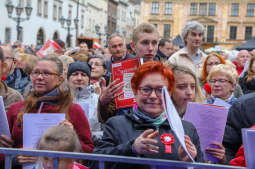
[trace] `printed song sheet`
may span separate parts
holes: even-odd
[[[27,113],[29,114],[24,114],[23,119],[23,147],[26,148],[36,148],[37,143],[44,132],[50,128],[57,125],[62,121],[65,119],[65,114],[61,113],[35,113],[37,114]],[[23,165],[23,169],[32,169],[35,165],[36,164],[33,164],[29,165]]]
[[[9,137],[10,139],[11,137],[11,136],[10,132],[7,118],[6,114],[3,100],[2,96],[0,96],[0,135],[5,135]]]
[[[122,93],[122,92],[124,93],[115,99],[116,107],[117,109],[122,108],[129,107],[133,106],[136,102],[135,101],[134,95],[131,86],[131,80],[134,73],[138,67],[139,66],[139,62],[137,58],[131,58],[133,59],[128,59],[123,61],[114,63],[110,66],[112,66],[112,79],[113,81],[117,79],[119,80],[118,83],[124,82],[124,87],[117,93]]]
[[[200,143],[202,151],[203,151],[205,160],[208,160],[214,162],[218,162],[218,160],[210,155],[204,151],[208,147],[212,147],[216,148],[219,146],[211,145],[212,142],[215,142],[222,143],[223,136],[227,118],[228,109],[224,107],[220,106],[211,105],[195,103],[189,102],[191,103],[188,103],[187,109],[183,119],[189,121],[196,127],[198,134],[200,138]]]
[[[243,141],[244,149],[246,164],[248,168],[255,168],[255,160],[254,156],[255,148],[254,144],[255,140],[255,130],[253,129],[244,129],[246,128],[242,129],[242,137]]]

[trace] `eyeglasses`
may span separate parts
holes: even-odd
[[[232,84],[233,83],[229,80],[223,79],[213,79],[209,80],[210,85],[211,84],[216,84],[214,83],[218,82],[222,84],[227,83],[227,82]]]
[[[56,75],[57,77],[58,73],[49,72],[45,71],[39,72],[41,71],[33,71],[31,74],[32,77],[39,77],[37,76],[42,75],[42,77],[47,78],[50,76],[55,75]]]
[[[98,62],[91,62],[87,64],[91,65],[89,66],[93,66],[93,65],[97,67],[102,66],[104,66]]]
[[[208,66],[219,65],[221,63],[217,62],[210,62],[212,63],[207,63]]]
[[[160,97],[161,95],[162,89],[163,87],[156,88],[146,87],[141,87],[137,89],[140,91],[142,95],[146,96],[150,96],[151,95],[153,90],[154,90],[157,97]]]

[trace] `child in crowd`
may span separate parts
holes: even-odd
[[[64,151],[65,152],[79,152],[81,148],[81,146],[77,135],[73,128],[69,126],[65,125],[59,125],[51,128],[44,133],[38,143],[38,149],[41,150]],[[75,161],[74,159],[66,158],[60,158],[59,161],[59,169],[88,169],[88,168],[79,164],[74,162]],[[42,157],[41,159],[40,157],[38,164],[36,168],[39,169],[53,169],[53,162],[52,158],[46,157]]]

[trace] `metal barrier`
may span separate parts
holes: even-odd
[[[237,169],[241,167],[236,167],[224,165],[219,165],[203,163],[179,162],[181,161],[164,160],[134,157],[121,156],[111,155],[93,154],[89,153],[76,153],[52,151],[30,150],[19,149],[9,148],[0,148],[0,154],[5,154],[5,169],[11,169],[12,159],[14,157],[17,155],[38,156],[50,157],[53,158],[53,165],[54,169],[58,169],[58,164],[59,158],[68,158],[77,159],[90,160],[99,161],[99,167],[100,169],[104,169],[104,162],[113,162],[124,163],[137,164],[150,165],[152,169],[155,169],[160,166],[169,167],[174,167],[192,169]]]

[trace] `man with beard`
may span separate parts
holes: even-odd
[[[200,69],[202,68],[203,62],[206,56],[206,54],[201,51],[200,48],[202,44],[205,30],[204,26],[200,23],[196,21],[190,21],[188,22],[187,22],[182,31],[182,37],[184,41],[185,47],[172,55],[168,60],[171,64],[186,66],[190,68],[194,71],[199,75]]]

